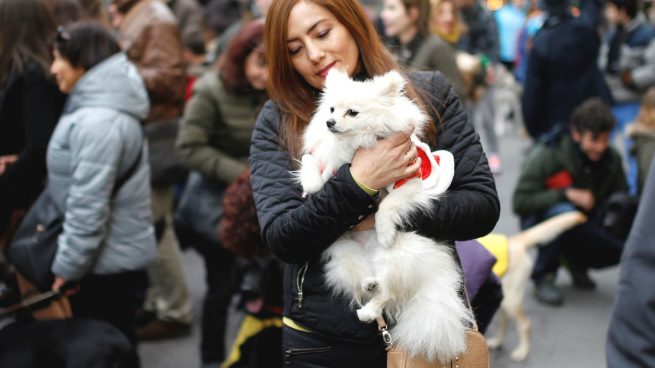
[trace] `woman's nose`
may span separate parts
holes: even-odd
[[[323,57],[324,53],[322,49],[316,45],[312,44],[306,46],[307,50],[308,57],[312,62],[316,63],[320,61]]]

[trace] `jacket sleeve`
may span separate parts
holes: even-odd
[[[640,90],[645,90],[651,86],[655,85],[655,40],[653,38],[647,46],[644,51],[644,64],[638,67],[634,68],[631,72],[633,81],[636,87]]]
[[[156,22],[147,26],[139,42],[145,43],[137,48],[130,48],[130,53],[138,49],[139,55],[129,55],[130,59],[134,61],[143,80],[151,100],[182,100],[184,96],[185,76],[184,62],[182,52],[182,47],[177,26],[173,23]]]
[[[532,151],[526,159],[522,166],[520,177],[512,198],[513,209],[516,214],[523,216],[544,211],[559,202],[563,201],[561,191],[557,189],[550,189],[546,187],[546,181],[549,175],[553,174],[557,170],[553,166],[551,157],[552,151],[542,146]]]
[[[257,120],[254,130],[249,162],[254,199],[262,235],[265,242],[275,256],[288,263],[302,263],[309,259],[316,257],[348,229],[353,227],[365,217],[376,210],[375,199],[362,190],[352,179],[348,164],[342,166],[334,177],[329,180],[320,191],[304,199],[301,197],[302,188],[292,175],[293,165],[288,152],[280,147],[279,134],[280,115],[275,105],[269,101],[264,107]]]
[[[436,46],[433,55],[434,66],[433,64],[431,69],[441,72],[446,77],[448,81],[453,87],[455,91],[460,98],[466,98],[466,85],[463,77],[457,65],[454,49],[444,42],[444,43]]]
[[[522,100],[522,107],[524,123],[529,135],[534,139],[538,139],[540,135],[546,132],[547,128],[544,120],[546,115],[545,106],[547,99],[545,95],[547,88],[546,74],[543,66],[540,52],[535,44],[529,55],[528,60],[527,69]]]
[[[467,240],[483,236],[491,232],[499,219],[500,205],[495,186],[495,181],[489,169],[487,159],[480,144],[479,137],[468,120],[462,104],[453,90],[439,73],[432,73],[433,99],[433,106],[439,114],[441,122],[437,122],[439,135],[436,149],[447,150],[453,154],[455,161],[455,173],[453,181],[447,192],[438,200],[434,202],[434,211],[430,214],[414,215],[414,224],[411,228],[426,236],[439,240]]]
[[[54,274],[68,280],[77,280],[86,274],[94,264],[101,245],[107,233],[107,227],[110,214],[110,201],[117,174],[117,169],[122,153],[122,139],[118,130],[111,124],[77,124],[70,130],[71,174],[71,182],[67,198],[63,232],[58,239],[58,248],[52,268]]]
[[[232,182],[246,167],[245,163],[235,159],[209,144],[209,140],[214,130],[214,125],[223,123],[220,108],[220,101],[216,100],[210,90],[212,84],[206,83],[203,77],[194,88],[194,93],[187,105],[176,141],[176,153],[181,163],[190,169],[199,171],[206,176],[227,183]],[[214,72],[210,76],[216,77]]]
[[[49,140],[56,125],[65,99],[64,95],[59,92],[55,84],[43,76],[41,72],[25,74],[20,99],[20,111],[24,125],[25,146],[14,163],[8,166],[5,171],[0,177],[0,203],[5,204],[0,211],[0,228],[2,228],[11,211],[17,206],[25,206],[37,196],[42,187],[46,174],[46,152]],[[35,108],[34,101],[39,101],[39,107]]]

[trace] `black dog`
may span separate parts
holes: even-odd
[[[42,320],[34,321],[12,314],[2,314],[0,318],[0,367],[25,368],[139,368],[139,360],[135,350],[127,338],[118,330],[107,322],[85,319],[53,320]],[[3,295],[18,295],[12,291],[11,268],[0,251],[0,290],[4,290]],[[3,308],[8,303],[17,302],[9,297],[2,299]]]

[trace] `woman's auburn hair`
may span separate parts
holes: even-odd
[[[380,40],[379,36],[360,4],[355,0],[274,0],[269,8],[265,23],[265,39],[267,55],[269,82],[267,87],[269,96],[277,105],[282,115],[280,134],[282,138],[282,144],[289,152],[292,158],[299,158],[303,130],[310,120],[316,108],[318,91],[307,83],[304,79],[293,67],[287,45],[288,33],[288,20],[293,7],[301,1],[311,2],[326,9],[346,28],[358,46],[359,52],[359,60],[358,71],[369,77],[384,74],[392,70],[402,70]],[[425,102],[408,80],[405,93],[425,110]],[[424,138],[433,143],[436,139],[436,126],[428,123]]]

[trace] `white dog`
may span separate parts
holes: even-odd
[[[389,193],[381,202],[375,217],[375,231],[346,233],[324,252],[327,285],[336,293],[345,295],[355,305],[367,304],[357,310],[358,318],[365,322],[372,322],[384,313],[394,323],[390,331],[395,345],[414,355],[420,355],[430,360],[448,361],[466,349],[464,330],[473,320],[472,314],[458,294],[463,282],[459,268],[455,262],[450,247],[412,232],[397,231],[415,211],[429,212],[433,201],[447,190],[454,174],[454,158],[446,151],[431,152],[428,146],[417,139],[428,120],[419,107],[404,95],[405,79],[394,71],[365,82],[352,81],[346,74],[332,69],[327,76],[320,105],[304,134],[304,151],[298,176],[306,195],[317,192],[340,166],[351,161],[358,147],[371,147],[379,140],[398,132],[414,130],[413,140],[422,159],[421,175],[386,189]]]
[[[507,330],[509,319],[513,320],[516,324],[519,342],[511,354],[511,358],[515,361],[523,361],[527,356],[530,349],[530,334],[531,324],[524,311],[523,304],[526,289],[532,269],[532,262],[528,250],[538,244],[543,244],[551,241],[565,231],[586,221],[586,216],[580,212],[574,211],[564,213],[544,221],[517,234],[508,237],[504,244],[507,248],[499,250],[509,255],[506,270],[501,278],[504,297],[498,315],[499,321],[497,334],[488,340],[489,348],[498,348],[502,345]]]

